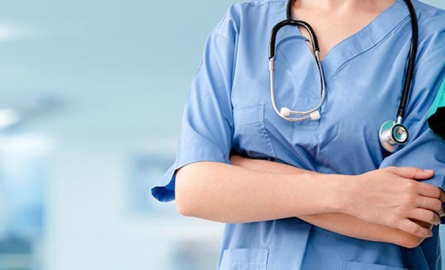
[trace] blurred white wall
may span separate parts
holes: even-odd
[[[126,147],[73,142],[60,148],[55,155],[49,187],[48,210],[48,225],[46,239],[45,269],[68,269],[189,269],[187,268],[170,268],[176,247],[179,243],[202,243],[216,252],[203,251],[207,256],[216,260],[216,254],[221,228],[218,224],[183,218],[175,214],[173,205],[164,206],[166,213],[150,216],[140,216],[132,214],[126,203],[125,192],[127,188],[125,181],[128,177],[128,153]]]
[[[174,156],[182,111],[193,75],[199,63],[206,36],[219,20],[232,1],[218,1],[170,2],[164,1],[152,2],[135,0],[125,1],[63,1],[49,0],[25,1],[0,1],[0,81],[1,107],[12,107],[22,111],[22,121],[6,133],[11,137],[33,134],[47,138],[53,147],[49,151],[49,158],[44,169],[48,174],[46,181],[45,218],[43,237],[32,241],[38,256],[33,269],[57,270],[82,269],[207,269],[214,268],[222,229],[220,224],[179,217],[173,204],[152,206],[156,209],[147,213],[134,213],[128,198],[134,164],[138,157],[146,155],[159,155],[160,159]],[[149,187],[157,179],[150,179],[139,195],[149,196]],[[1,158],[7,159],[12,156],[2,152]]]
[[[211,1],[177,2],[174,7],[168,2],[149,3],[145,1],[96,1],[92,3],[86,1],[81,4],[70,4],[77,7],[79,14],[68,12],[73,17],[82,16],[77,23],[80,37],[86,44],[73,45],[70,49],[74,54],[68,58],[74,63],[69,69],[68,81],[75,85],[66,98],[66,106],[59,112],[66,115],[46,119],[58,146],[54,153],[48,189],[47,233],[44,242],[44,269],[52,270],[103,269],[214,269],[222,228],[220,224],[179,217],[173,204],[158,206],[158,212],[139,215],[132,212],[126,199],[132,163],[139,155],[152,154],[167,157],[174,155],[182,110],[192,77],[200,60],[202,47],[208,33],[222,16],[230,1]],[[201,252],[198,257],[190,250]],[[149,196],[149,184],[144,192]],[[84,4],[89,11],[80,9]]]

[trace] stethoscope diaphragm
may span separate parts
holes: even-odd
[[[388,119],[381,127],[379,131],[379,139],[381,144],[383,148],[390,152],[394,152],[396,146],[405,144],[408,141],[409,135],[408,131],[406,127],[400,123],[396,123],[396,122]]]

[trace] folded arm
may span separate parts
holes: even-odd
[[[186,165],[177,172],[176,181],[176,200],[179,211],[185,215],[229,223],[251,222],[292,217],[298,217],[310,223],[338,233],[361,239],[393,243],[408,247],[418,245],[423,238],[431,234],[430,225],[438,223],[439,219],[436,213],[441,210],[440,189],[433,186],[415,181],[430,178],[433,172],[410,168],[392,168],[382,169],[358,176],[334,175],[325,175],[297,169],[293,167],[273,162],[244,159],[232,160],[233,165],[211,162],[199,162]],[[367,187],[366,193],[362,187]],[[425,222],[428,226],[420,225]]]
[[[344,235],[365,240],[391,243],[406,247],[414,247],[421,243],[424,238],[396,228],[369,222],[344,213],[329,213],[325,214],[303,215],[297,217],[316,226]],[[231,160],[234,165],[255,171],[279,174],[299,174],[304,173],[317,174],[319,173],[303,170],[286,164],[262,160],[257,160],[245,158],[238,156],[232,156]],[[432,225],[426,222],[416,221],[421,227],[431,229]],[[432,235],[430,231],[427,237]]]

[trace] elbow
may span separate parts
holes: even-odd
[[[178,171],[176,175],[175,188],[175,198],[177,211],[182,215],[192,217],[197,215],[195,213],[196,209],[193,197],[193,193],[191,191],[194,189],[190,185],[190,181],[186,180],[189,176],[187,170],[183,168]]]
[[[206,165],[207,163],[198,162],[192,164],[186,165],[178,170],[176,173],[175,188],[175,197],[177,210],[181,215],[216,221],[220,221],[220,210],[225,208],[222,207],[221,193],[220,189],[209,183],[213,178],[208,176],[216,173],[215,172],[214,167]]]
[[[178,192],[176,195],[176,206],[178,213],[184,216],[191,217],[195,217],[192,205],[188,200],[181,195],[178,195]]]
[[[180,201],[176,199],[176,207],[179,214],[184,215],[182,216],[192,217],[194,216],[192,211],[191,210],[189,205],[188,205],[184,202],[182,200]]]

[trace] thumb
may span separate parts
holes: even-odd
[[[426,170],[416,167],[389,167],[384,169],[385,170],[389,172],[404,178],[416,180],[425,180],[430,178],[434,176],[434,170]]]

